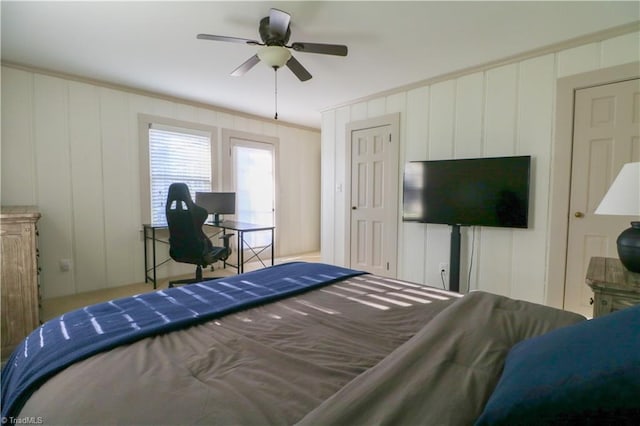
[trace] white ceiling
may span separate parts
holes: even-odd
[[[431,2],[427,1],[389,2],[292,1],[288,2],[170,2],[166,1],[90,2],[31,2],[2,0],[1,5],[1,52],[3,61],[99,80],[271,118],[274,113],[274,72],[262,63],[240,78],[228,74],[256,52],[256,47],[241,44],[196,40],[196,34],[202,33],[258,39],[258,22],[274,7],[291,13],[291,41],[345,44],[350,48],[347,58],[295,52],[295,56],[314,77],[302,83],[287,69],[278,71],[278,110],[281,121],[320,128],[321,110],[380,92],[595,32],[640,20],[640,1],[541,2]]]

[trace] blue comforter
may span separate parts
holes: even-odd
[[[50,377],[73,363],[98,353],[154,335],[165,333],[200,323],[229,313],[290,296],[307,290],[332,283],[364,272],[318,263],[293,262],[235,276],[176,288],[151,292],[98,304],[73,311],[46,322],[30,334],[15,350],[2,370],[2,418],[15,417],[34,390]]]

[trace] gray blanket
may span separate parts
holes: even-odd
[[[255,308],[187,329],[151,338],[95,356],[71,366],[44,384],[25,405],[19,417],[35,416],[45,424],[217,424],[221,425],[360,424],[423,424],[468,424],[478,413],[498,379],[506,349],[520,339],[580,320],[578,316],[553,309],[481,293],[474,293],[461,299],[440,290],[372,276],[362,276],[283,301]]]
[[[82,424],[283,425],[293,424],[357,376],[373,366],[412,336],[435,315],[457,299],[456,295],[424,286],[367,275],[354,278],[285,300],[251,309],[183,330],[150,338],[97,355],[73,365],[49,380],[31,396],[20,413],[20,417],[35,416],[45,424],[63,425]]]
[[[521,340],[541,334],[561,326],[584,320],[581,316],[543,306],[474,291],[439,314],[412,338],[374,367],[358,377],[306,416],[298,425],[386,425],[471,425],[481,412],[500,376],[508,350]]]

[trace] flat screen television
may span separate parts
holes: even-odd
[[[403,221],[469,226],[485,226],[519,228],[528,228],[528,222],[531,156],[512,156],[506,157],[443,160],[431,161],[415,161],[407,163],[404,171],[403,190]]]

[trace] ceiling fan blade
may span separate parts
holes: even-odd
[[[325,44],[316,43],[298,42],[294,42],[291,46],[294,50],[307,53],[313,53],[333,55],[340,56],[347,56],[348,50],[347,46],[343,45]]]
[[[207,40],[219,41],[239,43],[254,45],[260,45],[263,44],[255,40],[234,37],[222,36],[206,34],[198,34],[196,39]]]
[[[304,66],[292,56],[291,56],[286,65],[299,79],[301,81],[306,81],[312,78],[312,76],[304,67]]]
[[[250,58],[234,70],[231,74],[232,76],[236,77],[244,75],[247,72],[253,67],[260,61],[259,56],[258,58],[257,54]]]
[[[283,11],[276,9],[271,8],[269,18],[269,28],[272,34],[277,33],[283,39],[286,35],[289,27],[290,21],[290,15]]]

